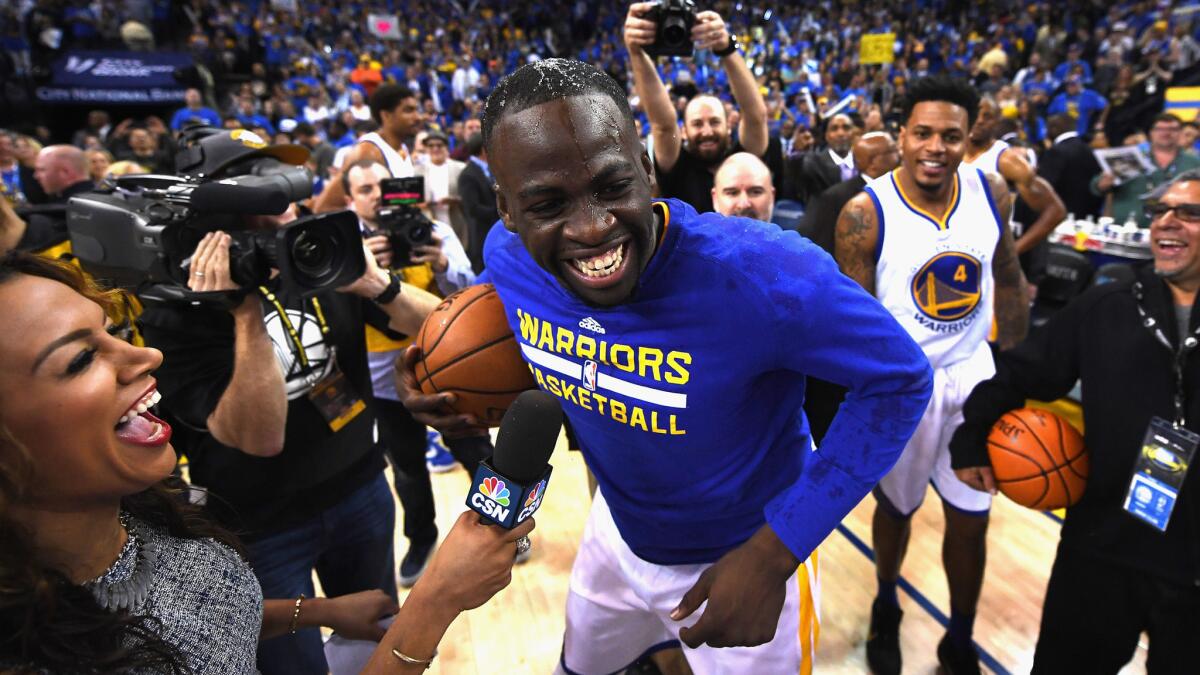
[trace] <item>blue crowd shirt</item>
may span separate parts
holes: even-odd
[[[202,107],[195,110],[184,107],[175,112],[170,123],[170,128],[175,131],[182,129],[184,125],[191,121],[199,121],[212,126],[220,127],[222,123],[219,114],[215,111],[206,107]]]
[[[658,564],[709,563],[746,541],[766,522],[797,557],[803,561],[894,464],[925,410],[931,391],[931,370],[925,355],[888,312],[855,282],[841,274],[831,256],[799,234],[751,219],[698,213],[677,199],[654,202],[667,223],[660,244],[629,301],[614,307],[588,306],[533,261],[518,236],[496,223],[485,242],[485,280],[494,283],[523,354],[541,388],[559,397],[624,540],[640,558]],[[844,385],[850,390],[820,448],[813,450],[802,406],[806,374]]]
[[[1102,112],[1107,105],[1106,99],[1095,91],[1088,89],[1082,89],[1079,94],[1072,96],[1064,92],[1055,97],[1047,108],[1047,115],[1066,113],[1076,120],[1077,126],[1076,132],[1083,136],[1089,133],[1093,116]]]

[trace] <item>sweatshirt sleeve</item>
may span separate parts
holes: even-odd
[[[989,466],[986,444],[988,434],[996,421],[1006,412],[1023,406],[1026,399],[1053,401],[1065,396],[1079,379],[1078,328],[1085,317],[1086,309],[1096,296],[1095,292],[1076,299],[1051,317],[1047,323],[1033,330],[1025,340],[1014,348],[999,354],[996,360],[996,375],[978,384],[965,401],[963,409],[964,422],[955,431],[950,442],[951,465],[954,469]]]
[[[770,248],[778,269],[795,271],[766,280],[766,293],[774,330],[777,367],[809,375],[844,386],[849,391],[820,446],[806,458],[798,480],[768,503],[765,509],[767,523],[796,556],[803,561],[896,462],[925,411],[932,391],[932,372],[925,354],[885,308],[855,282],[842,274],[829,254],[801,238],[782,233]]]

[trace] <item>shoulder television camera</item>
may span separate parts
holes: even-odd
[[[419,176],[413,177],[384,179],[380,182],[381,196],[381,207],[377,215],[377,221],[384,234],[388,237],[393,253],[394,267],[410,266],[416,263],[412,259],[414,247],[433,244],[433,224],[421,211],[418,205],[424,200],[424,178]]]
[[[654,8],[649,11],[645,18],[656,23],[655,42],[644,50],[652,57],[672,56],[691,57],[694,52],[694,45],[690,34],[696,19],[696,6],[694,0],[659,0]]]
[[[306,296],[353,282],[365,272],[365,260],[356,217],[349,211],[309,216],[273,228],[264,217],[257,228],[247,226],[254,217],[282,215],[291,204],[312,194],[311,173],[296,164],[300,151],[290,146],[268,146],[256,138],[247,144],[248,131],[211,133],[180,151],[176,164],[194,160],[201,169],[182,176],[136,175],[113,178],[98,190],[71,197],[67,210],[67,225],[73,252],[88,272],[112,285],[132,290],[146,301],[227,304],[236,293],[195,293],[187,287],[192,256],[200,240],[210,231],[221,230],[231,234],[230,269],[233,281],[244,290],[267,283],[277,270],[282,286]]]

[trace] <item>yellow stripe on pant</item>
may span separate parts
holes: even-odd
[[[819,644],[820,624],[819,610],[820,602],[818,551],[814,550],[808,560],[800,566],[797,575],[799,595],[799,635],[801,654],[800,675],[811,675],[815,658],[815,652]]]

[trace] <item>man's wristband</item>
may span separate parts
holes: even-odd
[[[399,275],[393,270],[388,270],[389,279],[389,283],[385,290],[376,297],[371,300],[378,305],[386,305],[392,302],[401,292],[401,280]]]
[[[738,48],[738,43],[736,37],[730,33],[728,44],[723,48],[719,50],[714,49],[712,53],[717,56],[722,58],[735,52]]]

